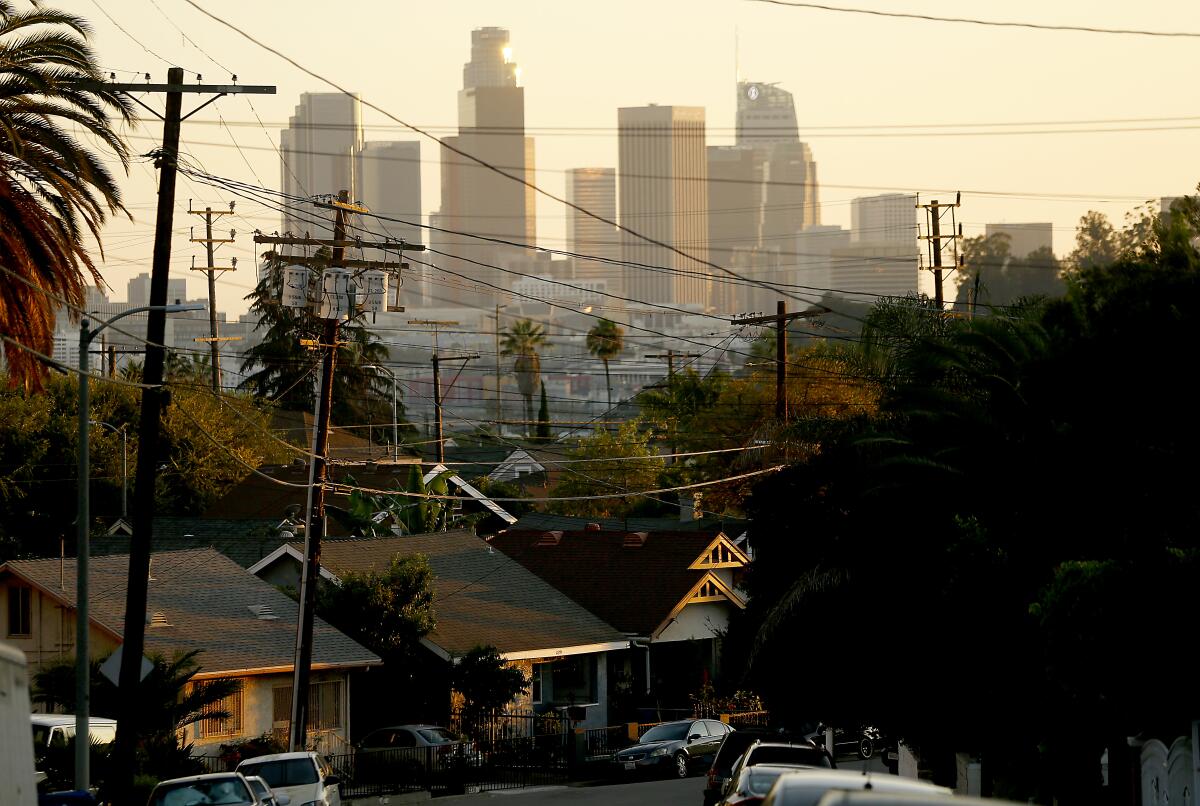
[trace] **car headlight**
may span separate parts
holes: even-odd
[[[663,746],[656,748],[650,753],[650,757],[659,757],[668,755],[670,751],[667,746]]]

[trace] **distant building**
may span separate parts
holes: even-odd
[[[825,290],[838,288],[834,282],[833,253],[846,251],[850,246],[850,231],[835,225],[817,225],[806,228],[795,236],[794,254],[788,262],[794,266],[794,283],[806,287],[796,290],[799,294],[814,300],[822,295]]]
[[[985,235],[989,237],[998,234],[1007,234],[1010,239],[1010,254],[1016,258],[1023,258],[1040,249],[1053,250],[1053,223],[1011,223],[989,224],[985,225]]]
[[[149,273],[143,272],[127,281],[127,302],[132,307],[149,305],[151,278]],[[168,304],[187,301],[186,278],[169,278],[167,282],[167,300]]]
[[[708,239],[710,260],[720,266],[733,269],[736,254],[739,272],[757,273],[759,260],[758,249],[763,239],[764,209],[764,184],[767,152],[763,148],[736,146],[707,146],[708,194]],[[714,278],[711,303],[717,310],[732,314],[746,308],[753,289],[726,276]]]
[[[710,270],[705,264],[708,258],[708,194],[705,140],[705,113],[702,107],[661,106],[619,108],[618,127],[620,218],[623,227],[680,250],[689,257],[623,231],[622,236],[622,260],[660,268],[625,267],[623,285],[626,295],[647,303],[708,305],[711,285]]]
[[[342,190],[348,190],[352,200],[361,199],[361,187],[355,174],[357,155],[363,144],[360,97],[355,93],[303,93],[286,130],[281,131],[281,186],[285,194],[296,196],[335,195]],[[318,208],[295,210],[289,208],[283,214],[283,231],[298,234],[309,232],[315,237],[328,237],[316,220],[332,221],[332,213]]]
[[[750,82],[738,82],[736,145],[768,145],[776,143],[799,143],[797,120],[792,94],[772,84]]]
[[[852,218],[851,245],[887,245],[911,247],[913,254],[917,253],[917,212],[915,195],[891,193],[874,196],[856,198],[852,200],[851,214]]]
[[[518,244],[533,244],[536,240],[534,190],[475,161],[500,168],[503,172],[532,182],[534,175],[534,144],[524,133],[524,89],[518,85],[519,69],[513,60],[507,30],[491,27],[472,31],[471,60],[464,65],[464,84],[458,95],[458,134],[442,139],[441,162],[441,205],[435,219],[436,226],[464,234],[444,233],[431,238],[436,248],[453,256],[442,261],[442,266],[505,289],[511,285],[511,276],[489,266],[508,263],[527,250],[483,241],[468,235],[484,235]],[[492,298],[486,287],[478,293],[464,292],[457,299],[463,305],[477,304]]]
[[[610,221],[617,221],[616,198],[616,172],[614,168],[586,167],[569,169],[566,175],[566,200]],[[567,249],[571,252],[611,260],[620,260],[621,246],[616,226],[602,222],[577,210],[566,208]],[[583,258],[574,260],[574,279],[603,280],[611,291],[618,293],[623,272],[621,266],[611,263]]]
[[[380,239],[404,240],[409,243],[424,244],[427,237],[423,225],[420,166],[420,143],[416,141],[367,141],[358,155],[358,174],[363,189],[361,199],[375,217],[363,217],[361,225],[378,235]],[[425,275],[415,267],[403,277],[402,306],[423,303],[424,285],[416,279]],[[400,254],[369,249],[365,259],[400,262]],[[408,223],[387,219],[400,219]]]

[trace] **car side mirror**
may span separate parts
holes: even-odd
[[[688,741],[694,741],[700,739],[701,735],[698,733],[693,733],[688,736]]]
[[[279,806],[290,806],[291,802],[290,796],[285,793],[281,793],[274,796],[276,804]]]
[[[337,775],[332,774],[325,776],[324,781],[324,786],[338,786],[340,783],[340,779]]]

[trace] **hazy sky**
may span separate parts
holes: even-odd
[[[850,226],[849,199],[887,190],[964,192],[960,218],[968,235],[980,233],[987,222],[1053,221],[1056,253],[1071,250],[1074,224],[1087,209],[1101,209],[1117,220],[1140,199],[1193,192],[1200,177],[1200,112],[1195,111],[1195,67],[1200,39],[1121,36],[984,27],[850,15],[729,0],[542,0],[409,2],[362,0],[354,3],[206,0],[202,6],[404,120],[445,134],[456,125],[456,98],[474,27],[508,27],[526,91],[526,124],[536,138],[539,185],[562,195],[565,168],[588,165],[616,166],[616,108],[653,103],[705,106],[710,145],[733,142],[735,60],[742,79],[778,83],[795,95],[801,138],[811,145],[818,167],[822,223]],[[250,97],[267,130],[260,129],[246,97],[225,97],[183,125],[184,150],[213,173],[279,187],[279,159],[272,147],[302,92],[331,89],[202,15],[183,0],[70,0],[60,5],[93,21],[100,62],[126,82],[147,72],[161,82],[168,66],[138,43],[208,81],[224,83],[234,71],[242,84],[277,84],[278,95]],[[1200,32],[1200,4],[1191,0],[1079,0],[983,2],[844,0],[867,8],[1045,23]],[[121,300],[128,277],[149,269],[155,202],[155,172],[143,163],[132,166],[123,191],[136,222],[116,222],[107,230],[105,275]],[[237,255],[243,266],[220,285],[220,308],[239,314],[254,273],[250,228],[277,229],[279,216],[239,201],[239,244],[221,256]],[[203,265],[201,245],[187,243],[187,227],[200,220],[177,212],[173,274],[186,277],[193,253]],[[564,244],[562,207],[542,198],[538,207],[538,240],[550,247]],[[424,207],[426,214],[439,206],[436,146],[422,142]],[[363,110],[368,140],[420,139],[371,110]],[[225,206],[228,195],[181,180],[177,201]],[[132,132],[134,149],[143,154],[161,139],[161,124],[152,120]],[[890,127],[983,123],[959,129],[935,128],[936,137]],[[1071,124],[1063,121],[1182,117],[1173,121]],[[200,296],[202,275],[191,274],[189,292]],[[1096,128],[1140,131],[1084,132]]]

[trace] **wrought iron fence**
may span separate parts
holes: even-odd
[[[610,759],[619,750],[632,744],[628,734],[628,727],[623,725],[598,728],[585,730],[584,751],[584,761],[602,761]]]

